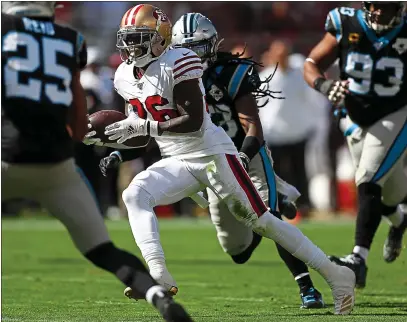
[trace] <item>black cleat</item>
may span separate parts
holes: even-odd
[[[356,278],[356,288],[360,289],[365,287],[366,285],[367,271],[368,269],[363,258],[356,254],[353,253],[344,257],[328,256],[328,257],[331,261],[338,265],[345,266],[353,270],[355,274]]]
[[[292,202],[289,202],[283,201],[283,209],[281,212],[287,219],[291,220],[295,219],[295,218],[297,214],[297,209],[296,205]]]
[[[315,309],[324,308],[325,306],[321,293],[317,290],[315,288],[311,287],[306,292],[300,293],[300,295],[302,303],[301,308],[304,309]]]
[[[174,301],[170,295],[166,295],[163,297],[159,297],[154,301],[156,307],[165,321],[170,322],[193,322],[193,320],[182,306]]]
[[[242,253],[235,255],[231,255],[233,261],[237,264],[243,264],[247,262],[250,258],[255,249],[257,248],[260,243],[262,239],[262,236],[257,234],[258,233],[253,232],[253,239],[251,244]]]
[[[387,238],[384,244],[383,251],[383,257],[386,262],[390,263],[396,260],[399,256],[402,250],[402,242],[403,236],[407,227],[407,215],[404,215],[404,219],[400,226],[396,228],[397,227],[391,227],[388,234]]]

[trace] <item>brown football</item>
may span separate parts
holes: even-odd
[[[114,110],[102,110],[89,115],[89,121],[92,126],[92,130],[96,130],[96,136],[94,137],[100,138],[103,143],[110,144],[117,142],[109,140],[107,135],[104,134],[105,130],[105,127],[116,122],[126,119],[127,117],[126,115],[118,111]],[[145,146],[148,142],[150,138],[149,136],[141,136],[132,138],[124,142],[123,145],[130,147],[140,147]]]

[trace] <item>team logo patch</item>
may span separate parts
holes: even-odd
[[[142,90],[144,86],[144,83],[142,82],[138,82],[137,84],[137,88],[140,90]]]
[[[360,38],[360,35],[357,33],[350,33],[348,37],[349,42],[351,43],[355,43],[359,42]]]
[[[407,50],[407,38],[397,38],[395,43],[393,44],[392,48],[394,48],[400,55],[406,52]]]
[[[159,9],[155,9],[154,13],[153,11],[153,16],[158,20],[164,22],[168,21],[168,17],[164,12]]]
[[[213,84],[210,89],[209,94],[217,101],[218,101],[223,98],[223,93],[217,86]]]

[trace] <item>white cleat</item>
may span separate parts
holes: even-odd
[[[158,271],[150,271],[151,276],[161,285],[166,289],[171,296],[175,296],[178,292],[178,288],[176,282],[167,270],[162,271],[162,270]],[[139,294],[135,292],[129,287],[127,287],[124,291],[124,295],[130,299],[137,300],[144,299],[144,297]]]
[[[133,291],[130,287],[126,287],[125,291],[124,289],[124,294],[127,298],[132,299],[137,301],[145,298],[139,295],[134,292]],[[168,291],[168,293],[172,296],[176,295],[178,292],[178,288],[176,287],[171,287]]]
[[[355,302],[355,290],[356,278],[354,272],[350,269],[346,267],[337,265],[338,275],[336,279],[332,281],[328,281],[331,288],[334,301],[335,314],[340,315],[348,315],[352,312]]]

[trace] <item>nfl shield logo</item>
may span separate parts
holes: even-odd
[[[393,44],[392,48],[394,48],[400,55],[406,52],[407,50],[407,38],[397,38],[396,42]]]

